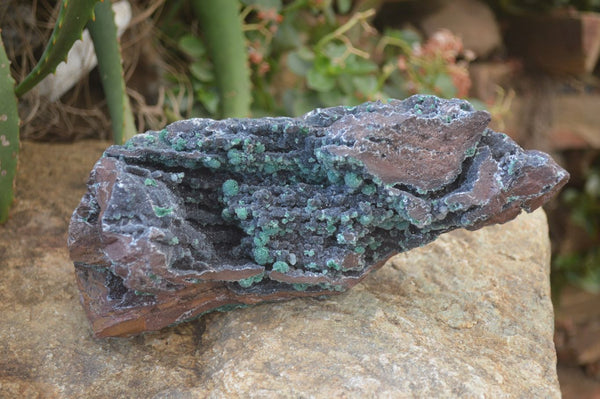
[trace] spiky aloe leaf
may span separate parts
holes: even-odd
[[[245,39],[242,29],[242,22],[239,12],[240,2],[236,0],[192,0],[193,8],[201,23],[215,67],[218,88],[221,95],[221,117],[248,117],[250,110],[251,95],[250,88],[250,74],[248,66]]]
[[[113,139],[116,144],[122,144],[137,133],[124,80],[123,74],[122,61],[114,16],[110,2],[105,1],[97,4],[94,11],[96,20],[88,22],[88,29],[93,42],[98,61],[98,66],[110,114],[113,131]]]
[[[0,39],[0,223],[7,221],[9,209],[13,201],[14,191],[14,183],[17,166],[17,160],[19,145],[19,119],[17,107],[17,99],[14,93],[14,88],[15,82],[10,73],[10,63],[6,54],[1,38]]]
[[[89,19],[93,19],[93,13],[94,7],[99,0],[63,0],[60,7],[60,11],[51,36],[40,59],[34,68],[16,88],[15,92],[17,96],[21,96],[31,89],[43,79],[47,75],[54,72],[59,64],[66,59],[67,55],[73,44],[76,40],[80,39],[84,28]],[[109,0],[101,0],[109,3]]]

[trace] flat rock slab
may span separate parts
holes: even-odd
[[[506,225],[487,227],[475,232],[460,230],[445,235],[429,245],[398,256],[347,293],[326,299],[308,298],[207,315],[193,322],[129,339],[95,339],[79,301],[72,265],[65,244],[69,215],[83,193],[88,171],[107,144],[89,142],[72,145],[24,144],[18,187],[18,201],[8,224],[0,229],[0,397],[143,397],[168,398],[225,397],[351,397],[419,396],[560,397],[552,342],[553,316],[549,293],[549,244],[546,218],[542,211],[524,214]]]

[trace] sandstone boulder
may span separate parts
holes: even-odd
[[[130,339],[95,339],[79,300],[72,266],[65,246],[68,216],[84,191],[86,175],[106,144],[91,142],[72,145],[27,144],[23,147],[16,204],[10,221],[0,229],[0,397],[98,398],[115,397],[181,398],[234,397],[560,397],[552,342],[553,314],[549,291],[549,242],[545,214],[541,211],[522,215],[510,223],[470,232],[458,230],[441,237],[435,242],[397,257],[348,292],[328,299],[307,298],[207,315],[195,321]]]

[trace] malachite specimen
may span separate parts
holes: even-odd
[[[122,146],[111,146],[92,169],[87,192],[71,218],[69,244],[84,307],[97,336],[129,336],[189,320],[205,313],[259,302],[338,293],[350,288],[393,255],[427,243],[443,233],[458,228],[474,229],[514,219],[522,210],[532,211],[554,195],[566,182],[569,174],[544,153],[523,150],[507,136],[487,129],[490,115],[461,100],[442,100],[432,96],[413,96],[404,101],[372,102],[353,107],[319,108],[299,118],[228,119],[224,120],[194,119],[175,122],[162,131],[139,134]]]

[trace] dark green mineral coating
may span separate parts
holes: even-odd
[[[298,118],[229,119],[225,120],[192,119],[173,123],[164,130],[137,135],[124,146],[111,146],[92,171],[88,192],[73,215],[70,230],[70,246],[82,289],[92,292],[95,284],[105,286],[105,297],[89,295],[88,315],[93,320],[136,307],[141,311],[122,319],[165,318],[161,326],[179,321],[161,311],[160,304],[197,286],[196,296],[203,296],[203,290],[217,290],[230,302],[217,301],[213,307],[342,291],[354,284],[392,255],[430,242],[440,234],[456,228],[472,229],[513,219],[522,209],[530,211],[540,206],[565,183],[569,175],[542,152],[523,150],[504,134],[488,130],[489,115],[460,100],[441,100],[432,96],[414,96],[404,101],[366,103],[359,106],[318,109]],[[176,317],[186,319],[208,310],[196,302],[187,309],[179,310]],[[86,277],[85,270],[94,267],[106,270],[100,277]],[[106,315],[102,315],[94,301],[103,303]],[[108,333],[97,330],[98,335],[122,335]]]

